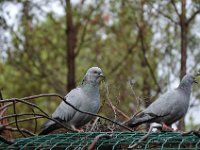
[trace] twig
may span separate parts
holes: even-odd
[[[109,91],[107,82],[105,82],[106,92],[106,96],[108,100],[109,104],[112,109],[114,113],[114,120],[115,122],[117,118],[117,114],[115,108],[115,107],[112,103],[109,97]]]
[[[27,136],[21,131],[21,130],[18,125],[17,116],[17,115],[15,116],[15,120],[16,126],[19,132],[25,137]],[[15,101],[13,101],[13,108],[14,114],[17,114],[16,111],[16,108]]]
[[[18,128],[14,128],[9,126],[2,126],[0,127],[0,131],[3,130],[7,130],[17,132],[19,132],[19,129]],[[22,128],[20,128],[20,131],[30,135],[31,136],[35,136],[35,134],[26,129]]]
[[[0,141],[9,145],[10,145],[14,144],[14,140],[8,140],[1,135],[0,136]]]
[[[25,97],[24,97],[17,100],[29,100],[38,98],[43,97],[60,97],[58,98],[62,99],[64,98],[60,95],[55,93],[48,93],[50,94],[46,93],[45,94],[41,94]],[[1,103],[10,102],[12,103],[9,103],[0,108],[0,111],[12,105],[13,98],[11,99],[5,99],[1,101],[0,102]]]
[[[34,135],[36,133],[37,129],[37,118],[34,118],[35,122]],[[32,112],[35,114],[35,112],[33,108],[31,108]],[[33,115],[35,116],[37,115]],[[19,121],[18,120],[18,122],[19,122]]]
[[[113,137],[113,134],[110,135],[106,134],[99,134],[101,135],[97,135],[94,139],[93,141],[88,148],[88,150],[94,150],[96,145],[98,141],[99,140],[103,138],[109,139]]]
[[[94,128],[99,119],[99,117],[97,117],[94,121],[90,130],[91,131],[93,131]]]
[[[147,133],[148,134],[146,134],[140,138],[140,140],[136,143],[132,145],[129,145],[128,149],[133,149],[140,144],[140,143],[148,138],[151,132],[154,128],[161,128],[161,126],[159,125],[157,126],[151,126]]]
[[[146,55],[146,45],[144,35],[145,37],[144,32],[143,26],[142,26],[137,23],[136,24],[138,28],[139,35],[141,44],[142,53],[144,61],[151,75],[151,78],[152,76],[154,82],[157,87],[157,93],[161,92],[162,94],[162,90],[159,84],[152,68]]]
[[[47,116],[43,114],[35,113],[36,114],[30,113],[25,113],[23,114],[14,114],[5,116],[1,118],[0,119],[1,120],[7,118],[11,118],[17,116],[27,116],[25,115],[29,116],[33,116],[31,115],[35,116],[33,115],[40,116],[46,118],[55,122],[67,130],[75,132],[75,131],[69,128],[68,128],[57,120],[48,116]]]
[[[66,104],[70,106],[77,111],[82,113],[94,116],[98,117],[111,122],[118,125],[119,126],[130,131],[134,131],[133,130],[124,125],[110,119],[106,117],[96,114],[84,111],[78,109],[68,102],[67,102],[65,98],[63,98],[63,100]]]
[[[134,84],[132,81],[130,82],[129,83],[130,87],[134,97],[135,97],[137,103],[136,108],[136,112],[139,111],[140,101],[141,100],[137,97],[135,92],[133,88]]]
[[[200,14],[200,9],[196,10],[190,17],[190,19],[189,17],[186,23],[188,25],[189,25],[191,21],[195,18],[197,14]]]
[[[174,1],[175,0],[171,0],[171,2],[175,10],[175,11],[179,18],[180,18],[180,13],[179,13],[176,5]]]
[[[19,99],[17,99],[18,101],[23,100],[28,100],[35,99],[41,97],[45,97],[50,96],[50,97],[52,96],[57,97],[63,100],[66,104],[70,106],[77,111],[82,113],[98,117],[111,122],[118,125],[119,126],[129,131],[133,131],[133,130],[129,128],[124,125],[121,124],[106,117],[104,117],[100,115],[84,111],[80,110],[68,102],[66,100],[64,96],[64,99],[61,95],[53,93],[49,93],[51,94],[42,94],[31,96],[26,97]],[[74,131],[70,129],[61,124],[60,122],[48,116],[41,114],[38,115],[37,113],[36,115],[38,116],[42,116],[51,120],[52,120],[60,125],[61,125],[66,129],[72,131]],[[12,102],[13,100],[17,100],[15,99],[5,99],[2,101],[0,102]],[[4,109],[9,106],[12,105],[11,103],[6,105],[2,108],[0,108],[0,112],[3,108]],[[2,117],[1,119],[0,117],[0,121],[2,118],[6,118],[6,117]],[[30,114],[33,115],[34,115],[34,114]],[[30,115],[29,113],[28,115]],[[13,115],[12,117],[14,117]]]
[[[21,100],[29,100],[38,98],[43,97],[60,97],[58,98],[63,99],[63,97],[61,95],[54,93],[45,94],[47,93],[43,94],[40,94],[26,97],[18,99]],[[1,103],[8,102],[12,102],[8,104],[3,106],[3,107],[0,108],[0,111],[6,108],[7,107],[12,105],[12,103],[13,99],[5,99],[1,101],[0,102]]]
[[[83,26],[83,30],[81,36],[79,46],[78,44],[77,49],[75,53],[75,57],[77,57],[80,52],[81,49],[83,44],[84,44],[85,40],[85,36],[87,32],[87,29],[90,19],[89,17],[91,17],[93,12],[99,8],[101,4],[102,0],[101,2],[97,4],[95,8],[91,9],[92,10],[88,13],[86,22],[84,28]]]
[[[127,115],[125,113],[115,106],[114,107],[117,112],[118,113],[126,119],[127,119],[127,120],[131,118]],[[108,103],[105,104],[110,105]]]
[[[34,117],[27,118],[25,119],[18,119],[18,123],[21,122],[23,122],[31,120],[41,118],[45,118],[41,116],[36,116]],[[9,123],[5,126],[8,126],[16,123],[14,122],[16,121],[13,121]]]
[[[190,134],[193,134],[200,138],[200,131],[192,130],[191,131],[182,133],[181,135],[184,136],[186,136]]]

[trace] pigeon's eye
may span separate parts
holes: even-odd
[[[96,74],[99,72],[95,71],[93,72]]]

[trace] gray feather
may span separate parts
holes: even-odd
[[[191,87],[195,80],[193,76],[191,75],[185,75],[180,84],[177,88],[172,91],[168,92],[161,96],[156,100],[148,107],[143,111],[132,117],[129,121],[125,122],[125,126],[126,125],[130,127],[134,127],[140,125],[140,124],[149,122],[150,123],[154,122],[161,123],[165,123],[166,125],[170,125],[175,122],[182,118],[186,113],[189,106],[189,102],[191,91]]]
[[[68,102],[80,110],[96,114],[99,110],[100,106],[100,99],[98,83],[99,81],[99,77],[102,76],[102,72],[100,68],[96,67],[93,67],[89,69],[84,77],[82,84],[78,87],[69,92],[65,97],[67,102]],[[79,128],[88,123],[93,117],[92,115],[88,115],[77,111],[70,106],[66,104],[63,100],[52,115],[52,118],[54,118],[62,122],[64,125],[72,127]],[[47,121],[43,126],[43,131],[40,133],[45,133],[46,134],[50,132],[57,127],[60,127],[57,125],[55,126],[56,123],[52,121]]]

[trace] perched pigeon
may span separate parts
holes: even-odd
[[[144,123],[150,123],[154,122],[159,123],[168,127],[169,126],[173,123],[182,118],[186,113],[189,106],[189,102],[191,91],[191,87],[193,83],[197,83],[197,82],[194,77],[194,76],[188,74],[184,76],[178,87],[172,91],[166,93],[161,96],[151,104],[151,105],[141,112],[140,112],[131,118],[131,119],[124,123],[126,125],[132,128]]]
[[[92,113],[96,113],[99,111],[100,105],[100,97],[98,84],[104,77],[100,68],[96,67],[92,67],[87,70],[87,72],[82,81],[82,84],[78,87],[70,91],[65,97],[67,102],[68,102],[80,110],[85,111]],[[83,131],[78,129],[88,123],[93,117],[92,115],[88,115],[77,111],[70,106],[66,104],[63,100],[52,115],[52,119],[53,118],[59,121],[65,125],[72,128],[73,130],[78,131]],[[57,124],[53,121],[52,120],[48,120],[42,127],[43,129],[41,133],[38,135],[42,135],[47,134],[51,132],[56,129],[60,128],[61,126]]]

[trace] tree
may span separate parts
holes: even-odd
[[[76,41],[76,30],[73,21],[73,15],[72,11],[71,4],[70,0],[66,0],[66,29],[67,45],[66,49],[67,55],[67,67],[68,71],[67,80],[67,87],[68,91],[69,91],[74,88],[75,88],[75,55]]]

